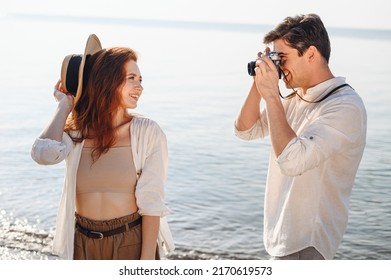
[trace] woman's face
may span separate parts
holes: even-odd
[[[143,89],[142,84],[141,86],[142,78],[137,64],[134,60],[130,60],[124,65],[126,74],[124,85],[121,92],[122,100],[123,107],[132,109],[137,107],[137,103],[142,93]]]

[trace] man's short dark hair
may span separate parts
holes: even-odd
[[[309,14],[307,15],[298,15],[294,17],[286,17],[282,23],[265,35],[264,40],[264,44],[269,44],[278,39],[283,39],[288,45],[297,50],[300,57],[311,46],[315,46],[328,63],[329,61],[331,49],[329,37],[325,27],[319,16],[315,14]]]

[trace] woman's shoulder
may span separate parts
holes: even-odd
[[[130,131],[131,137],[138,148],[138,143],[145,143],[142,145],[151,145],[152,148],[157,145],[162,144],[166,146],[167,140],[166,135],[157,123],[153,120],[147,117],[143,116],[135,116],[132,120],[130,127]]]
[[[137,116],[133,116],[131,123],[131,129],[136,130],[142,130],[151,132],[155,132],[163,133],[162,129],[161,128],[157,122],[145,116],[139,115],[135,115]]]
[[[156,121],[153,120],[148,117],[147,117],[143,115],[134,115],[132,118],[131,123],[132,125],[139,126],[147,126],[145,127],[154,126],[159,126]]]

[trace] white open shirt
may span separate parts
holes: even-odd
[[[136,197],[140,215],[157,216],[161,216],[158,242],[161,255],[171,252],[175,249],[172,237],[166,218],[169,211],[164,202],[164,185],[167,177],[168,157],[166,136],[159,126],[153,121],[147,118],[139,117],[133,117],[130,127],[132,153],[137,174],[141,174],[138,178],[136,188]],[[62,196],[57,216],[55,238],[54,236],[53,252],[62,258],[67,259],[73,259],[75,220],[74,218],[76,194],[76,177],[82,149],[84,142],[80,143],[74,143],[67,133],[64,133],[62,142],[49,139],[36,139],[32,147],[31,156],[37,163],[46,165],[58,163],[65,159],[66,161],[66,172]]]

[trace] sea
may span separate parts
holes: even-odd
[[[237,138],[233,131],[234,120],[251,86],[252,79],[247,72],[247,63],[255,58],[258,51],[263,51],[262,37],[274,26],[224,22],[202,22],[123,18],[42,15],[34,14],[9,14],[0,16],[0,226],[0,260],[58,260],[51,252],[57,210],[64,180],[64,164],[40,166],[31,159],[30,150],[36,137],[51,119],[57,106],[52,94],[54,86],[59,78],[62,59],[69,54],[83,53],[87,36],[94,32],[100,39],[103,47],[126,46],[135,49],[139,56],[139,66],[143,76],[144,93],[135,112],[150,117],[162,127],[168,139],[169,157],[169,169],[166,187],[166,203],[171,211],[168,219],[177,249],[166,259],[197,260],[265,260],[269,258],[264,248],[262,236],[263,226],[263,202],[270,146],[269,138],[246,142]],[[335,257],[341,260],[391,260],[391,60],[389,54],[391,47],[391,30],[370,30],[329,27],[332,48],[330,66],[334,75],[346,77],[347,81],[362,97],[368,113],[367,145],[357,175],[351,196],[348,227]],[[282,93],[290,93],[282,86]]]

